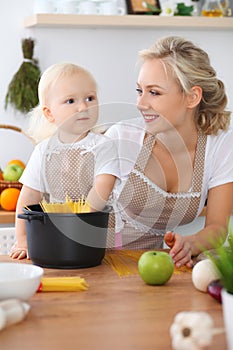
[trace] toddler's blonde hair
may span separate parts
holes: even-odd
[[[38,96],[39,102],[37,106],[29,113],[29,126],[27,132],[30,136],[37,143],[51,136],[55,132],[57,128],[55,124],[48,121],[48,119],[44,116],[43,112],[43,108],[47,103],[47,99],[49,95],[49,91],[58,80],[65,77],[69,76],[73,76],[74,74],[85,73],[90,79],[94,81],[96,86],[96,82],[91,73],[85,68],[72,63],[61,62],[63,63],[57,63],[47,68],[42,75],[39,82],[38,89]]]

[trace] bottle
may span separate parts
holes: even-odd
[[[202,16],[211,17],[223,17],[224,13],[223,8],[220,2],[220,0],[205,0],[202,7],[201,14]]]
[[[227,17],[232,17],[233,11],[233,5],[232,0],[221,0],[221,4],[223,8],[224,12],[224,16]]]
[[[193,6],[193,10],[191,14],[193,16],[200,16],[200,7],[199,0],[191,0],[191,5]]]

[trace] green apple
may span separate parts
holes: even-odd
[[[171,277],[173,273],[174,269],[174,265],[173,261],[171,257],[167,252],[159,251],[147,251],[140,256],[138,263],[138,267],[139,273],[142,279],[146,284],[153,285],[162,285],[166,283]]]
[[[5,181],[18,181],[22,174],[24,170],[25,169],[21,166],[17,164],[11,164],[7,166],[6,167],[3,172],[3,177]]]

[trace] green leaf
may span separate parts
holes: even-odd
[[[146,5],[149,10],[152,10],[150,11],[153,15],[153,13],[160,13],[161,11],[159,8],[147,2],[145,2]]]
[[[176,16],[191,16],[192,14],[193,9],[194,9],[193,5],[189,6],[187,6],[183,3],[177,3],[177,11],[175,13]]]
[[[229,293],[233,294],[233,227],[232,229],[229,224],[229,226],[229,230],[228,239],[229,245],[228,247],[224,245],[222,241],[217,241],[212,245],[216,248],[215,249],[214,253],[206,251],[204,252],[207,257],[212,261],[219,273],[221,277],[220,278],[223,286]]]

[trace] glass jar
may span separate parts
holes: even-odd
[[[202,11],[201,12],[202,16],[211,17],[222,17],[224,14],[223,8],[221,4],[220,0],[205,0],[202,7]]]

